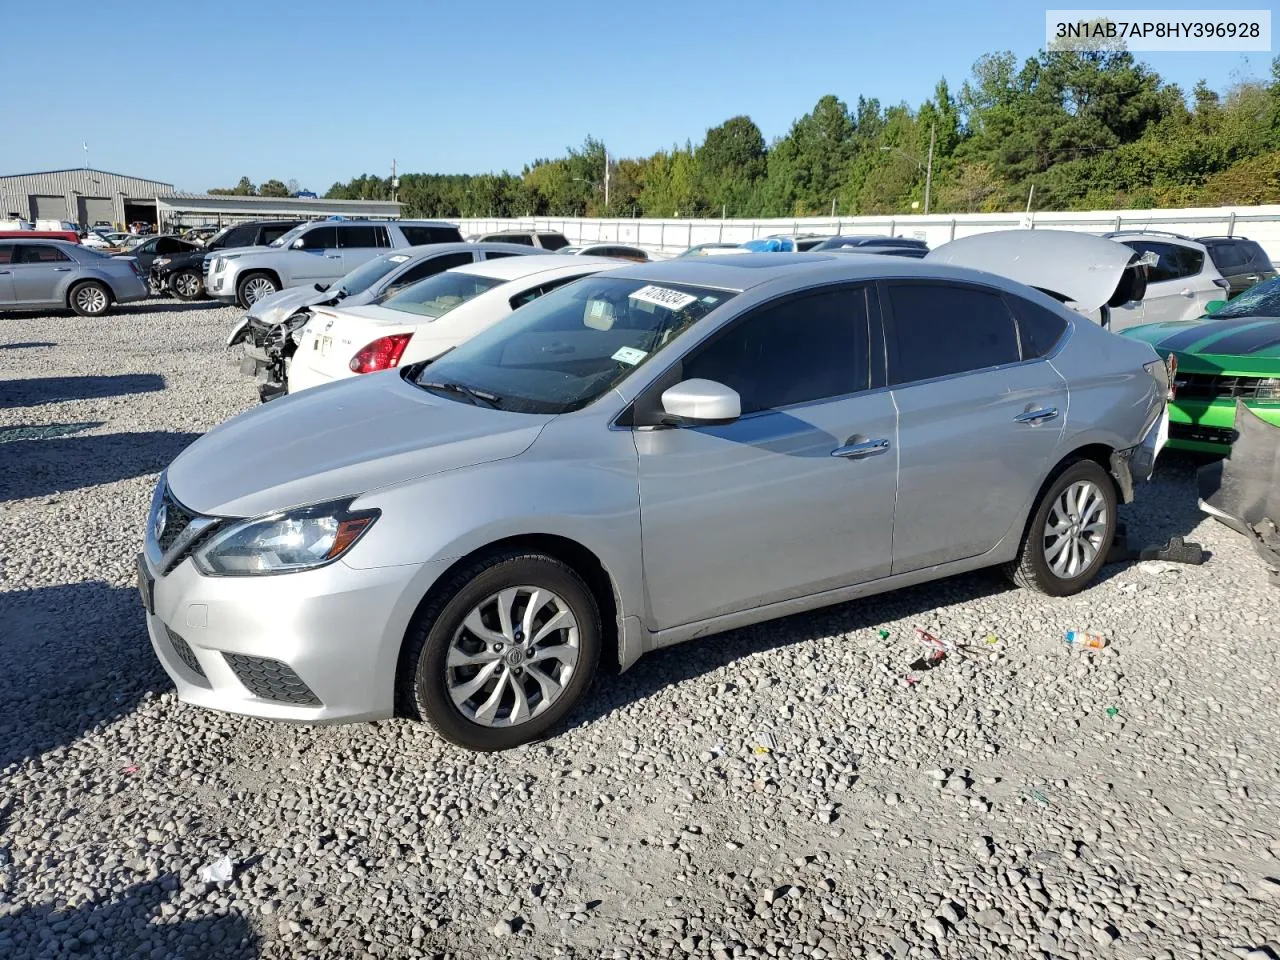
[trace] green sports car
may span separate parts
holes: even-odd
[[[1121,335],[1149,342],[1163,358],[1172,353],[1176,358],[1175,397],[1170,406],[1169,447],[1225,455],[1234,440],[1237,398],[1262,420],[1280,427],[1280,277],[1257,284],[1215,311],[1195,321],[1164,322],[1128,328]]]

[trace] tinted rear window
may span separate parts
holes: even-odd
[[[539,233],[538,238],[543,249],[552,250],[556,250],[569,245],[567,240],[563,235],[556,233]]]
[[[975,288],[943,283],[920,284],[892,283],[887,285],[892,317],[889,338],[890,384],[905,384],[1019,361],[1017,333],[1013,319],[999,294]]]
[[[442,226],[400,226],[400,230],[410,245],[422,245],[462,241],[461,233],[455,228]]]

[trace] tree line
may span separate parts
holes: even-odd
[[[242,176],[236,186],[228,188],[212,188],[207,191],[210,195],[255,196],[271,198],[283,198],[292,196],[301,190],[297,181],[293,179],[283,182],[277,179],[269,179],[260,186],[256,185],[246,176]]]
[[[852,106],[833,95],[825,96],[769,145],[751,118],[737,115],[708,130],[700,144],[675,145],[646,157],[614,158],[593,136],[556,158],[535,159],[518,174],[401,174],[397,197],[411,216],[684,216],[773,217],[904,213],[922,207],[931,137],[933,141],[932,213],[1020,211],[1031,200],[1035,209],[1096,209],[1280,202],[1280,57],[1273,61],[1269,82],[1243,79],[1221,94],[1201,82],[1188,94],[1122,49],[1086,51],[1044,51],[1020,63],[1010,51],[982,56],[957,92],[940,79],[932,96],[915,108],[860,96]],[[366,174],[332,186],[325,196],[336,199],[392,199],[390,178]],[[610,197],[606,206],[603,187],[607,161]]]

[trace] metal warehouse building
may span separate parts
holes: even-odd
[[[0,218],[71,220],[86,228],[100,221],[121,225],[136,221],[156,222],[156,197],[174,194],[173,184],[131,177],[88,168],[77,168],[0,177]]]

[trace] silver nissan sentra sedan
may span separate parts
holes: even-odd
[[[1004,277],[929,259],[778,254],[668,261],[612,269],[550,292],[434,361],[319,387],[238,416],[195,442],[162,475],[153,500],[138,577],[153,646],[185,702],[246,714],[299,721],[354,721],[404,715],[428,719],[447,740],[479,751],[506,748],[539,737],[566,717],[603,660],[625,669],[648,651],[722,630],[979,568],[1002,564],[1017,583],[1055,596],[1076,593],[1097,575],[1116,527],[1116,509],[1150,473],[1167,425],[1168,371],[1149,345],[1110,334],[1060,301],[1091,311],[1120,294],[1129,259],[1108,246],[1092,261],[1060,264],[1051,296]],[[1020,262],[1052,236],[1038,230],[1016,245]]]

